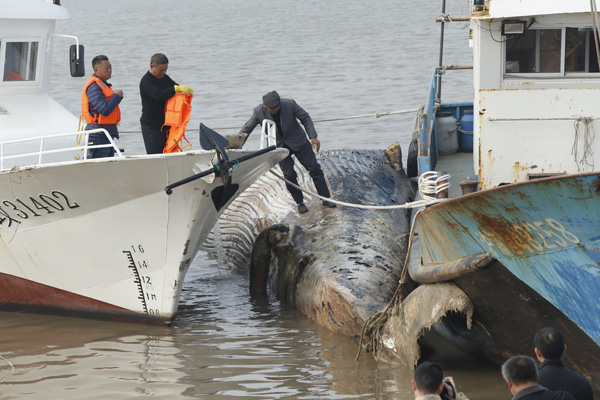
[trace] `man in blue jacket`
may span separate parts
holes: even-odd
[[[99,55],[93,58],[92,63],[94,74],[87,80],[82,92],[82,113],[87,123],[85,130],[90,130],[103,128],[115,139],[119,138],[117,125],[121,118],[119,104],[123,98],[123,94],[122,90],[113,90],[111,86],[108,82],[112,75],[112,67],[110,62],[105,55]],[[113,157],[115,152],[113,147],[103,147],[101,148],[91,148],[89,152],[89,158]],[[110,144],[110,140],[104,132],[98,132],[89,134],[89,145],[106,145]]]
[[[298,160],[309,172],[318,194],[323,197],[330,198],[330,193],[323,172],[316,158],[313,148],[318,152],[320,148],[320,142],[312,120],[308,113],[292,99],[281,98],[275,90],[263,95],[263,103],[255,107],[252,115],[239,132],[248,136],[257,126],[262,124],[263,120],[268,119],[276,123],[276,139],[277,147],[282,147],[288,149],[289,155],[279,163],[285,178],[294,184],[298,186],[297,175],[294,169],[294,161],[291,155],[295,155]],[[309,211],[304,203],[302,191],[293,186],[286,183],[287,188],[297,205],[299,214]],[[334,203],[324,200],[323,205],[330,208],[337,207]],[[304,129],[299,125],[298,120],[302,123]],[[307,134],[311,141],[307,139]]]

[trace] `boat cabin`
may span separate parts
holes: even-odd
[[[600,138],[595,139],[594,124],[600,113],[600,85],[598,29],[594,21],[589,1],[550,2],[542,0],[473,0],[471,4],[470,26],[472,34],[474,89],[473,103],[442,103],[436,96],[439,67],[435,69],[430,86],[420,138],[419,159],[419,174],[429,170],[450,170],[451,174],[457,168],[443,164],[444,158],[469,153],[473,168],[465,167],[464,176],[453,176],[453,185],[469,177],[478,182],[479,190],[556,175],[591,172],[600,167]],[[444,78],[451,78],[450,71]]]
[[[84,76],[83,53],[83,45],[70,45],[76,37],[55,34],[56,20],[69,19],[69,13],[58,1],[36,0],[3,0],[0,4],[0,139],[2,143],[0,150],[2,161],[0,169],[5,169],[15,165],[26,165],[34,162],[34,156],[8,162],[4,156],[31,151],[33,148],[40,149],[40,143],[9,143],[37,137],[74,132],[78,131],[79,119],[50,97],[49,92],[51,76],[52,52],[55,42],[59,42],[64,57],[71,56],[71,76]],[[46,161],[73,160],[77,156],[72,154],[59,156],[46,154]],[[64,140],[57,140],[55,145],[49,138],[44,145],[45,151],[65,146]],[[74,135],[69,142],[73,146],[76,140]]]

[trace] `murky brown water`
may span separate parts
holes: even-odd
[[[338,335],[316,326],[302,314],[273,300],[260,304],[249,301],[247,278],[238,272],[222,269],[199,257],[190,272],[183,295],[181,310],[172,328],[165,328],[21,314],[0,313],[0,383],[0,399],[125,399],[147,396],[162,399],[204,398],[263,399],[289,398],[300,399],[414,399],[411,389],[412,370],[408,367],[375,362],[371,355],[365,353],[355,362],[358,339]],[[473,399],[506,399],[509,395],[497,367],[483,365],[455,353],[451,360],[442,360],[448,374],[453,376],[461,389]]]

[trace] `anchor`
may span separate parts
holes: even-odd
[[[200,126],[200,145],[205,150],[215,150],[217,155],[218,162],[210,169],[175,182],[165,187],[165,191],[167,195],[171,195],[174,188],[201,178],[214,173],[216,176],[221,178],[223,185],[219,186],[212,190],[211,195],[215,208],[219,211],[235,194],[239,188],[238,184],[232,183],[233,165],[239,165],[243,162],[276,149],[275,145],[270,146],[239,158],[231,161],[225,149],[229,145],[229,141],[218,133],[201,123]]]

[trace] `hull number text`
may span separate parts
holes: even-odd
[[[496,248],[506,255],[523,255],[529,253],[535,254],[544,250],[550,250],[569,247],[580,242],[579,238],[574,234],[566,229],[561,223],[551,218],[547,218],[542,221],[511,223],[509,229],[499,232],[479,231],[477,234],[482,241],[490,248]]]
[[[30,196],[27,198],[19,198],[11,200],[3,200],[0,205],[0,224],[9,227],[14,223],[19,223],[24,219],[32,218],[76,208],[80,205],[70,199],[67,195],[59,191],[55,190],[48,194],[40,194],[36,196]]]

